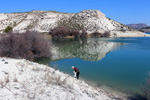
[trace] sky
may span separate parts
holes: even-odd
[[[73,13],[77,13],[83,10],[99,10],[106,15],[106,17],[110,18],[121,23],[125,24],[129,24],[144,23],[150,26],[150,0],[0,0],[0,13],[4,13],[21,12],[26,12],[34,10],[38,10],[49,11],[51,10],[55,11]]]

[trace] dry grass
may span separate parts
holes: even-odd
[[[67,84],[67,78],[65,78],[62,82],[62,84],[65,84],[63,85]]]
[[[16,76],[13,80],[13,82],[18,82],[18,78],[17,80]]]
[[[3,81],[0,81],[0,85],[2,89],[4,86],[5,86]]]
[[[61,75],[55,75],[56,70],[50,71],[50,68],[47,66],[45,69],[46,74],[45,75],[46,84],[48,85],[51,84],[60,85],[60,86],[68,84],[67,83],[67,78],[61,79]]]
[[[46,78],[47,82],[46,80],[47,85],[51,83],[52,83],[53,78],[54,77],[50,76],[50,70],[47,66],[46,68]]]
[[[32,69],[33,71],[37,71],[37,72],[42,70],[36,66],[35,65]]]
[[[57,85],[62,85],[61,76],[57,76],[56,78],[55,76],[55,81]]]
[[[9,83],[10,79],[9,81],[9,73],[5,79],[6,83]]]

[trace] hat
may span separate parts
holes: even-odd
[[[74,66],[72,66],[72,69],[74,69]]]

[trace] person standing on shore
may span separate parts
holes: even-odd
[[[74,77],[78,79],[79,79],[79,75],[80,73],[79,69],[73,66],[72,67],[74,73]]]

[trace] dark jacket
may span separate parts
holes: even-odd
[[[74,70],[75,72],[79,72],[79,69],[75,67]]]

